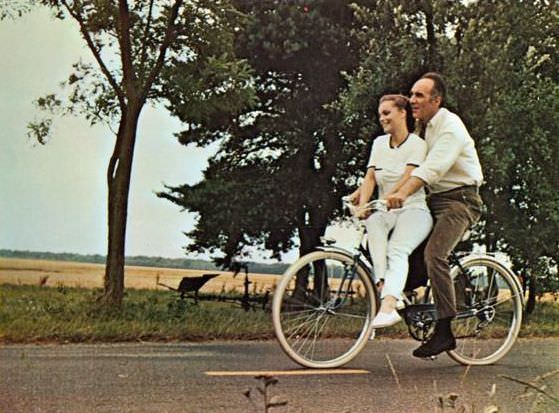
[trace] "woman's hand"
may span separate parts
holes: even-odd
[[[367,219],[372,213],[372,209],[367,207],[363,205],[359,206],[357,206],[355,215],[357,219],[363,220]]]
[[[360,194],[360,188],[361,190],[360,186],[359,188],[349,195],[347,196],[352,205],[356,205],[357,206],[359,202]]]

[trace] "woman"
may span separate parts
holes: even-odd
[[[433,221],[425,199],[425,191],[421,189],[406,200],[402,208],[388,211],[377,211],[372,214],[367,209],[362,209],[359,217],[365,221],[375,274],[376,281],[385,280],[381,293],[381,307],[373,321],[373,328],[387,327],[395,324],[402,319],[396,310],[397,302],[401,299],[408,272],[408,258],[411,253],[428,235],[432,228]],[[385,95],[380,100],[379,109],[379,120],[385,134],[375,139],[372,149],[365,178],[359,189],[352,194],[354,203],[362,207],[369,201],[377,186],[379,200],[398,190],[414,169],[424,161],[427,149],[425,141],[418,136],[408,131],[407,122],[409,103],[407,97],[400,95]]]

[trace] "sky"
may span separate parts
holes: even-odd
[[[107,254],[107,192],[105,176],[115,137],[107,125],[90,126],[84,118],[67,116],[55,120],[52,137],[45,146],[27,137],[27,124],[44,116],[32,104],[37,98],[61,90],[59,85],[71,72],[72,64],[80,60],[91,61],[90,53],[73,22],[52,19],[47,10],[39,9],[15,21],[5,20],[0,22],[0,166],[0,249],[78,253],[83,254]],[[203,148],[180,145],[172,133],[180,131],[181,125],[164,110],[146,106],[140,118],[131,183],[126,243],[126,256],[140,255],[176,258],[186,257],[183,248],[189,241],[184,233],[193,229],[196,217],[168,201],[155,196],[156,192],[164,190],[164,185],[193,184],[200,181],[209,157],[215,153],[217,147]],[[327,234],[339,237],[341,246],[354,243],[355,230],[345,226],[328,229]],[[268,261],[268,253],[254,253],[253,260]],[[297,256],[294,250],[283,257],[288,261]],[[190,254],[191,258],[210,258],[204,255],[197,256]]]
[[[105,175],[115,136],[106,125],[91,126],[83,117],[56,118],[54,133],[47,145],[41,145],[27,137],[27,123],[42,116],[32,103],[37,97],[60,90],[59,85],[71,73],[71,65],[81,59],[90,60],[90,55],[74,24],[52,19],[47,10],[37,10],[17,21],[4,20],[0,22],[0,184],[0,249],[105,254],[107,234],[106,205],[107,193]],[[184,257],[183,246],[188,242],[183,232],[193,229],[195,215],[183,212],[171,202],[156,197],[155,192],[163,190],[165,185],[191,184],[200,180],[208,158],[216,150],[181,146],[172,134],[180,129],[179,122],[167,115],[165,111],[146,106],[140,119],[131,186],[127,233],[126,254],[172,257]]]

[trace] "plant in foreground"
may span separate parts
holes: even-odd
[[[259,375],[254,377],[256,380],[260,381],[260,385],[252,388],[247,389],[243,394],[252,404],[257,410],[259,409],[258,405],[253,399],[253,395],[257,393],[261,396],[263,411],[266,413],[270,412],[272,408],[286,406],[289,402],[280,400],[278,396],[270,396],[268,388],[277,384],[278,380],[272,376],[266,375]]]

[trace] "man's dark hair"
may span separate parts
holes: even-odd
[[[446,99],[446,83],[442,75],[438,73],[434,72],[429,72],[424,74],[421,78],[424,79],[431,79],[434,83],[432,91],[432,96],[441,96],[441,108]]]

